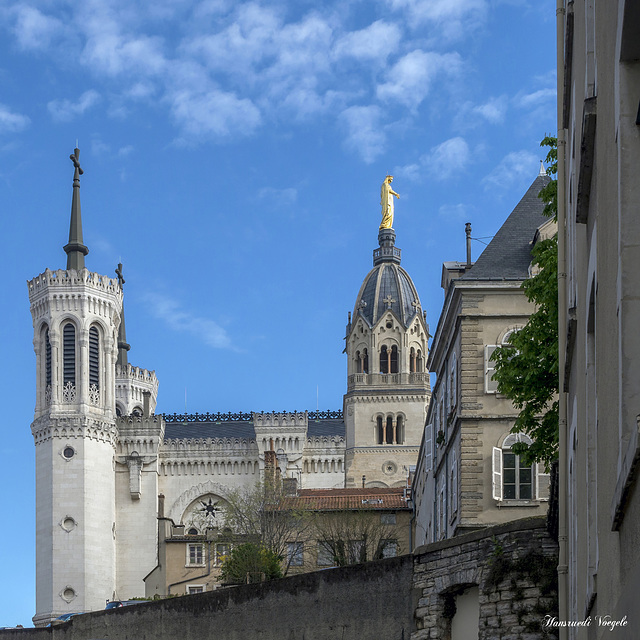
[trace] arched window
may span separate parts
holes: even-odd
[[[89,385],[94,385],[99,389],[100,355],[100,348],[99,333],[97,327],[92,326],[89,331]]]
[[[385,439],[384,437],[384,433],[383,420],[381,416],[377,416],[377,440],[378,444],[384,444]]]
[[[416,352],[414,347],[411,347],[410,352],[410,372],[412,373],[416,372],[416,367],[417,363],[416,358]]]
[[[380,352],[380,373],[385,374],[389,373],[389,355],[388,350],[386,345],[382,345]]]
[[[423,360],[421,350],[417,350],[416,365],[416,371],[418,372],[422,372],[424,371],[423,364]]]
[[[366,374],[370,373],[369,372],[369,369],[368,352],[366,347],[363,351],[363,361],[362,372]]]
[[[404,440],[404,422],[402,416],[398,416],[396,423],[396,444],[403,444]]]
[[[385,444],[393,444],[394,440],[393,433],[393,418],[389,416],[386,420],[386,433]]]
[[[398,373],[398,350],[396,345],[393,345],[391,349],[390,362],[390,373]]]
[[[362,364],[361,355],[360,351],[356,351],[355,357],[355,361],[356,373],[362,373]]]
[[[44,332],[45,352],[45,383],[46,387],[50,388],[52,381],[52,376],[51,361],[52,353],[49,333],[49,329],[47,327]]]
[[[76,336],[75,325],[68,323],[63,326],[63,400],[66,402],[73,402],[76,398]]]
[[[457,403],[457,357],[455,352],[454,352],[451,359],[450,366],[450,374],[449,378],[450,382],[449,396],[450,400],[450,406],[452,410],[456,407]]]

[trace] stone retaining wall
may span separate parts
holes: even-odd
[[[478,640],[541,640],[556,637],[556,633],[544,627],[545,615],[557,616],[557,545],[547,534],[545,517],[529,518],[482,530],[419,548],[414,553],[413,587],[421,592],[415,615],[417,629],[411,634],[411,640],[456,640],[456,615],[458,605],[464,606],[464,616],[478,615]]]

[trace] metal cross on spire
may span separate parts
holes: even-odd
[[[74,269],[79,271],[85,268],[84,257],[88,254],[89,250],[83,243],[82,225],[80,199],[80,181],[79,176],[84,174],[79,162],[79,149],[76,147],[70,157],[74,166],[73,190],[69,238],[69,243],[65,245],[64,250],[67,254],[67,269]]]

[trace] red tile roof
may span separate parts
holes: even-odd
[[[357,509],[378,510],[409,510],[405,496],[405,491],[403,487],[395,488],[307,489],[298,490],[297,496],[284,498],[287,508],[306,510],[353,510]]]

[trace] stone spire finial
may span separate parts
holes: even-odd
[[[89,250],[83,243],[82,225],[80,199],[80,181],[79,176],[84,174],[79,162],[79,149],[75,148],[74,153],[70,155],[74,168],[73,190],[70,227],[68,244],[64,246],[64,250],[67,254],[67,269],[74,269],[78,271],[85,268],[84,256],[88,254]]]
[[[124,298],[123,303],[121,318],[118,335],[118,349],[117,364],[122,367],[126,367],[128,363],[128,352],[131,348],[126,339],[126,335],[124,311]],[[122,263],[119,263],[117,269],[115,270],[121,290],[123,291],[123,287],[125,280],[123,276]]]

